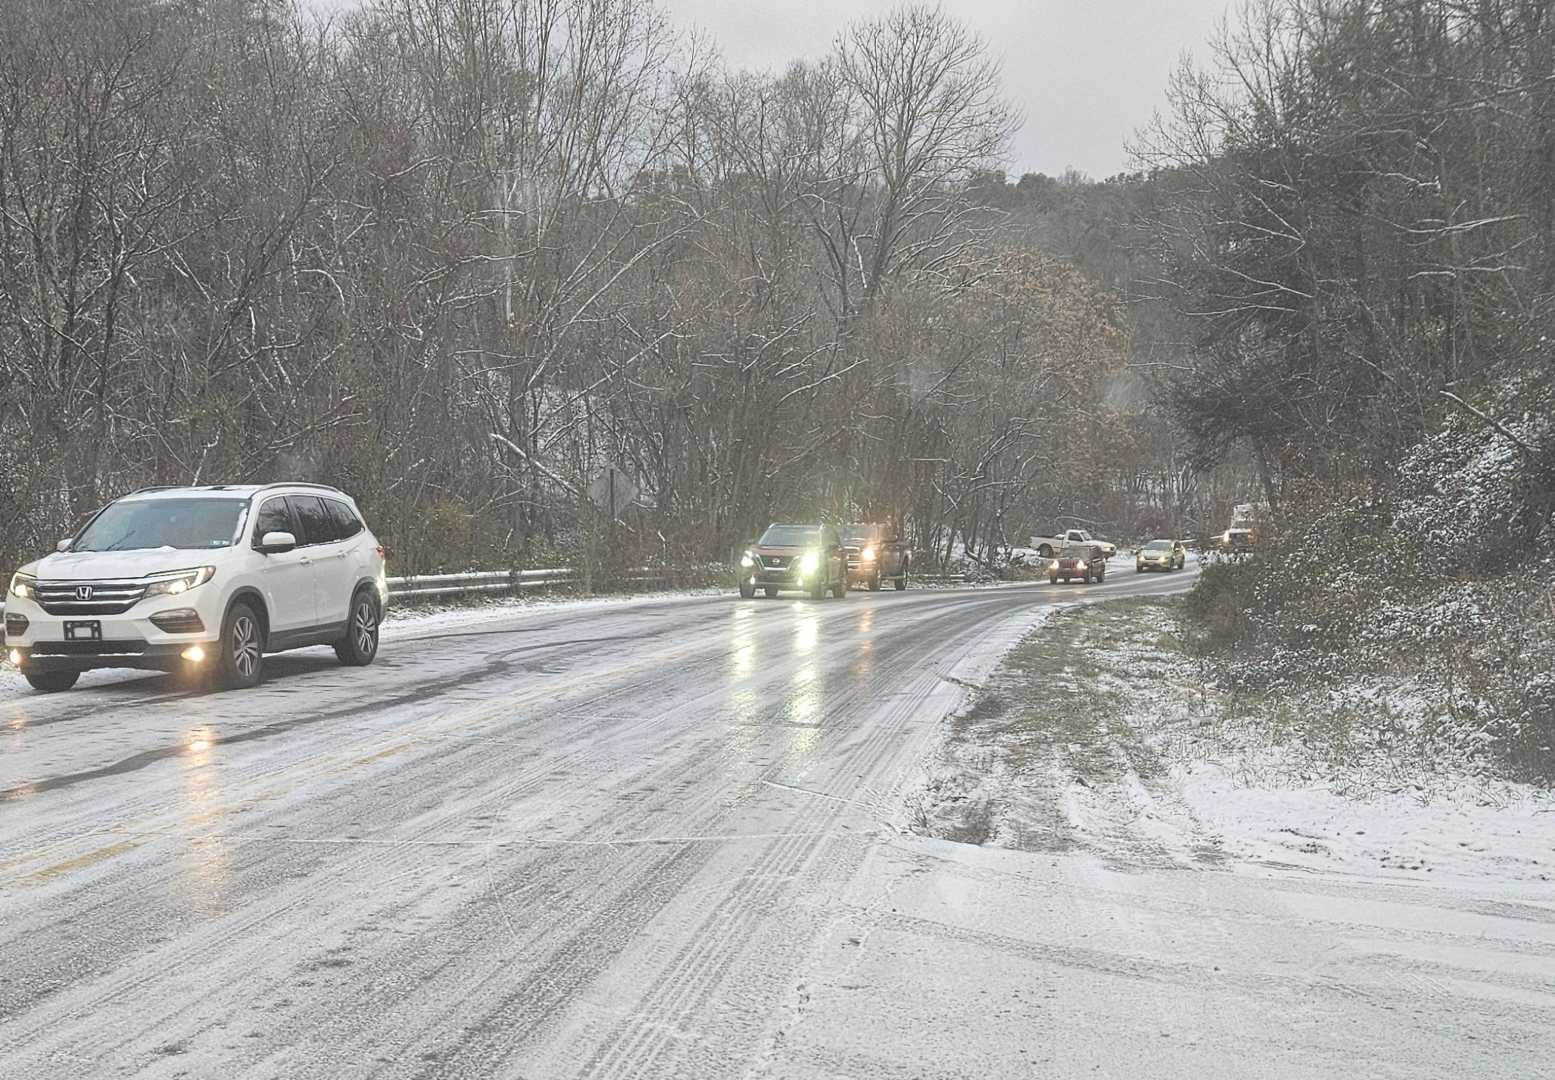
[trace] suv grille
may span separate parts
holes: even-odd
[[[143,655],[147,649],[144,641],[105,641],[54,641],[37,643],[32,650],[33,656],[94,656],[117,655]]]
[[[132,579],[91,581],[39,581],[36,587],[38,604],[48,613],[54,615],[113,615],[125,613],[144,596],[148,582]]]
[[[787,556],[776,556],[762,555],[760,558],[763,566],[769,568],[785,568],[789,560]]]

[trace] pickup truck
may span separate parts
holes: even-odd
[[[905,544],[895,536],[892,527],[882,524],[855,523],[841,526],[840,533],[847,559],[849,584],[865,586],[872,591],[880,590],[884,581],[890,581],[898,591],[905,589],[911,561],[910,552]]]
[[[1099,547],[1108,559],[1116,555],[1116,546],[1111,543],[1095,539],[1086,529],[1070,529],[1060,534],[1051,536],[1033,535],[1030,539],[1030,547],[1035,548],[1042,558],[1049,559],[1057,552],[1070,545],[1088,545]]]

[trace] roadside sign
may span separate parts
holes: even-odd
[[[623,470],[612,464],[605,467],[589,486],[587,492],[590,499],[612,520],[619,518],[622,513],[636,501],[639,493],[635,483]]]

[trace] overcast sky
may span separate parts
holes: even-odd
[[[946,9],[982,35],[1002,61],[1007,92],[1026,118],[1011,148],[1008,172],[1040,171],[1056,175],[1071,166],[1100,179],[1129,167],[1124,143],[1164,105],[1164,90],[1169,74],[1185,50],[1200,52],[1230,0],[943,0]],[[734,67],[781,68],[794,58],[821,56],[848,22],[889,12],[898,0],[658,0],[674,21],[699,28],[718,44],[727,62]],[[337,10],[355,6],[361,0],[310,0],[317,7]]]
[[[1185,49],[1198,53],[1227,8],[1227,0],[945,0],[945,8],[980,33],[1002,59],[1008,96],[1023,110],[1026,120],[1012,147],[1009,172],[1040,171],[1055,175],[1071,165],[1099,179],[1122,170],[1128,165],[1123,143],[1159,109],[1164,111],[1164,91],[1169,73]],[[659,0],[674,19],[702,27],[719,45],[727,61],[734,66],[780,67],[792,58],[822,54],[847,22],[888,12],[895,0]]]

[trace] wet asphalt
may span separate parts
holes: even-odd
[[[504,610],[391,630],[373,667],[342,669],[326,649],[270,658],[266,683],[251,692],[189,695],[161,676],[134,677],[49,697],[0,686],[0,1073],[6,1076],[518,1077],[743,1076],[783,1073],[784,1029],[844,899],[870,889],[870,853],[910,829],[909,797],[922,783],[947,713],[1051,604],[1184,590],[1192,576],[1125,573],[1099,584],[849,594],[844,600],[689,597]]]

